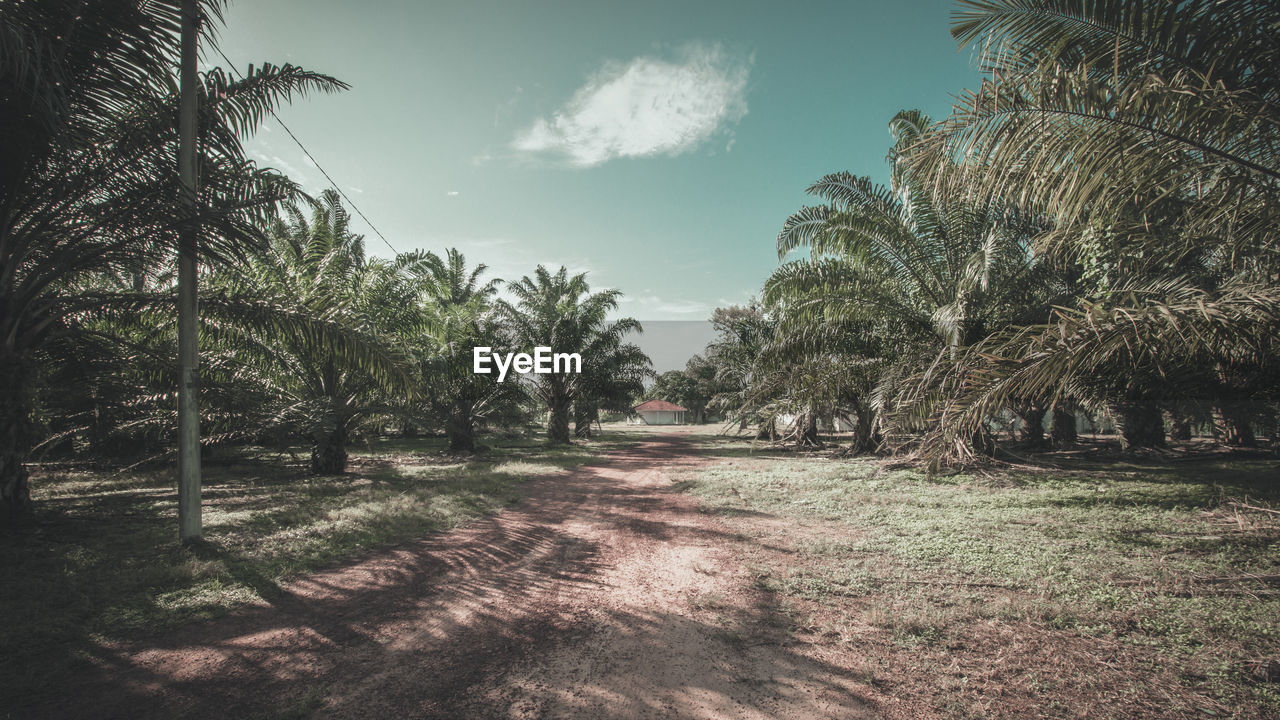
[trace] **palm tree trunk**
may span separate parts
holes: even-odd
[[[548,443],[552,445],[570,445],[570,420],[571,402],[569,398],[561,394],[556,394],[549,399],[549,415],[547,427],[547,433]]]
[[[345,423],[340,423],[336,429],[318,431],[314,437],[312,450],[310,458],[310,466],[312,473],[319,475],[331,475],[344,473],[347,465],[346,436],[346,428]]]
[[[777,435],[776,423],[774,419],[770,418],[759,425],[755,436],[757,440],[772,440],[776,439]]]
[[[574,402],[573,409],[574,436],[579,439],[588,439],[591,435],[591,425],[593,421],[593,417],[592,408],[582,401]]]
[[[33,365],[28,358],[12,353],[0,354],[0,502],[9,518],[13,519],[26,510],[30,500],[27,471],[25,463],[30,447],[33,431],[31,417],[33,408],[32,387]]]
[[[874,418],[874,409],[868,404],[859,403],[855,408],[856,424],[851,450],[856,454],[874,451],[880,442],[875,433]]]
[[[970,438],[970,446],[976,454],[988,456],[994,456],[996,451],[996,439],[984,423],[978,429],[974,430]]]
[[[1162,411],[1154,403],[1139,401],[1118,404],[1117,416],[1126,449],[1163,447],[1166,443]]]
[[[1270,439],[1270,445],[1272,454],[1280,456],[1280,422],[1280,413],[1277,413],[1278,407],[1274,405],[1263,408],[1258,419],[1258,430]]]
[[[1022,422],[1022,426],[1020,430],[1020,439],[1023,443],[1035,445],[1041,444],[1045,441],[1043,423],[1047,411],[1044,407],[1037,405],[1025,405],[1016,410]]]
[[[1051,439],[1054,446],[1059,447],[1072,444],[1078,440],[1077,419],[1075,412],[1060,404],[1054,407],[1052,411]]]
[[[1257,441],[1249,413],[1237,404],[1225,404],[1217,409],[1224,443],[1230,446],[1241,447],[1256,447]]]
[[[452,415],[446,419],[444,427],[448,442],[448,448],[450,452],[473,452],[476,448],[474,425],[470,412],[460,412]]]
[[[1192,435],[1191,420],[1190,416],[1182,412],[1174,411],[1170,411],[1170,425],[1169,438],[1174,441],[1181,442],[1186,442],[1192,440]]]
[[[822,443],[818,431],[818,417],[816,413],[810,412],[805,412],[797,421],[798,425],[797,440],[797,447],[822,447]]]

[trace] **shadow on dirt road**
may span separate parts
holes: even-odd
[[[54,702],[17,711],[22,717],[258,717],[611,718],[672,717],[708,718],[869,717],[875,704],[851,672],[815,648],[790,641],[772,599],[737,563],[729,547],[744,540],[698,509],[697,500],[673,491],[667,472],[703,463],[686,434],[654,434],[642,443],[565,474],[537,478],[525,484],[526,498],[506,511],[450,532],[424,538],[262,593],[268,603],[128,646],[94,649],[95,672]]]

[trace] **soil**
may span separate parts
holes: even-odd
[[[674,491],[668,472],[705,462],[678,428],[572,472],[530,480],[520,504],[467,527],[417,540],[278,588],[259,588],[268,603],[127,646],[107,647],[93,659],[97,671],[35,717],[591,718],[822,718],[929,717],[933,712],[881,694],[851,652],[797,637],[736,551],[752,534],[750,517],[733,517],[732,530],[721,517],[701,512],[696,498]]]

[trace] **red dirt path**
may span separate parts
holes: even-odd
[[[317,718],[864,718],[905,712],[859,680],[842,654],[795,640],[785,631],[769,597],[735,559],[733,547],[744,540],[699,507],[696,499],[672,490],[667,471],[702,463],[679,429],[570,473],[531,480],[519,505],[455,531],[428,537],[293,583],[261,606],[130,646],[102,652],[97,661],[102,672],[39,714],[61,717],[270,717],[280,713]]]

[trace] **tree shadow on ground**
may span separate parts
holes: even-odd
[[[313,559],[282,557],[266,565],[256,553],[266,537],[288,555],[291,530],[321,520],[346,495],[371,485],[390,497],[411,492],[448,501],[457,513],[479,515],[502,507],[526,475],[563,473],[590,460],[575,454],[540,455],[531,449],[483,463],[454,460],[447,467],[432,463],[421,466],[444,478],[390,469],[330,478],[311,478],[294,469],[246,457],[240,465],[213,467],[205,475],[206,530],[212,541],[184,549],[176,540],[175,497],[170,474],[164,469],[103,478],[102,472],[37,473],[38,500],[29,516],[0,535],[0,551],[6,556],[0,576],[0,611],[8,621],[0,632],[0,670],[9,680],[0,691],[0,706],[11,712],[66,698],[65,687],[102,675],[116,649],[196,618],[223,615],[226,599],[193,597],[175,604],[164,596],[193,589],[197,581],[250,601],[254,595],[270,603],[289,603],[290,593],[278,583],[283,566],[314,567]],[[371,517],[364,528],[373,538],[421,536],[422,531],[397,526],[394,519]],[[344,563],[357,563],[376,554],[335,537],[329,557],[340,553]],[[200,568],[216,568],[215,577]],[[473,478],[482,485],[467,487]]]
[[[628,537],[716,544],[742,539],[704,526],[694,503],[673,517],[666,501],[674,492],[671,488],[637,488],[604,472],[611,463],[626,462],[629,471],[673,468],[672,447],[683,453],[690,447],[678,438],[626,450],[603,465],[531,481],[529,498],[519,506],[448,533],[431,535],[283,585],[240,565],[235,580],[253,588],[264,601],[223,618],[128,642],[79,642],[79,678],[53,694],[21,697],[6,707],[20,715],[70,717],[225,717],[322,709],[327,716],[493,717],[505,699],[473,696],[469,690],[489,678],[518,670],[553,648],[590,642],[595,627],[623,628],[628,646],[658,657],[683,657],[669,646],[674,636],[700,638],[703,657],[685,672],[656,672],[638,683],[579,688],[580,705],[562,705],[583,717],[625,717],[677,708],[696,718],[696,705],[717,697],[745,697],[766,709],[797,688],[817,689],[833,706],[859,708],[870,705],[856,679],[788,646],[783,634],[768,631],[778,616],[768,602],[726,625],[671,612],[596,612],[568,601],[601,588],[605,549],[580,537],[569,523],[586,519]],[[569,677],[562,686],[546,688],[529,702],[563,703],[577,683]],[[217,560],[222,548],[198,550]]]

